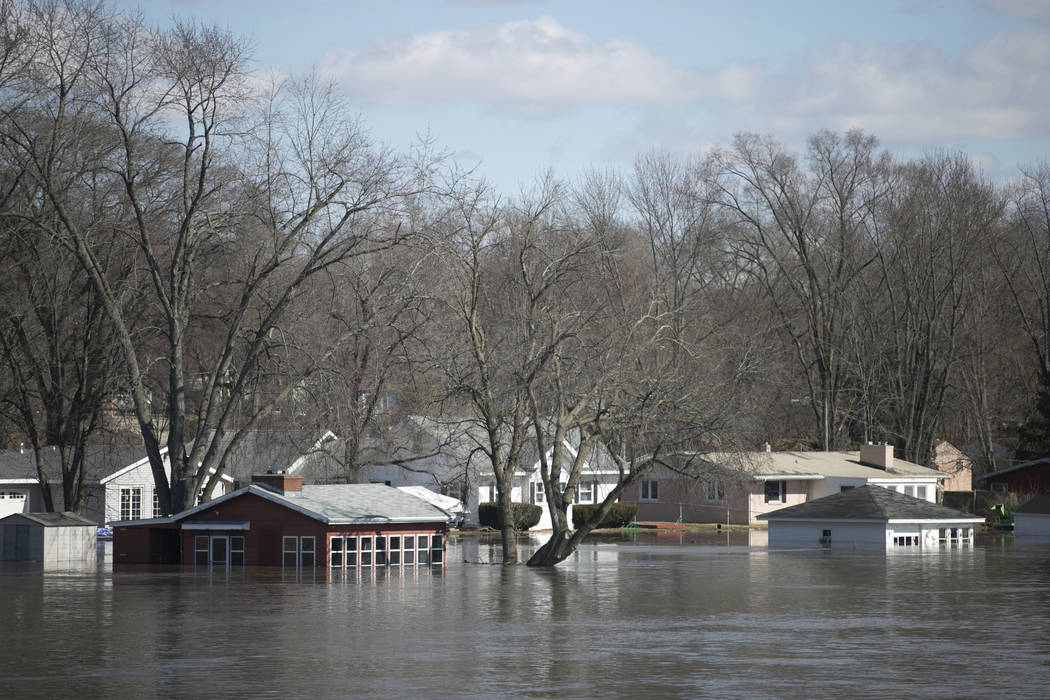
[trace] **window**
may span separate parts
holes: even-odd
[[[404,563],[406,566],[415,564],[415,535],[404,535],[404,551],[403,555]]]
[[[196,536],[194,539],[194,561],[196,565],[208,565],[209,561],[209,536]]]
[[[389,536],[389,547],[388,551],[389,563],[392,566],[399,566],[401,563],[401,536]]]
[[[915,486],[905,485],[904,488],[904,495],[915,497]]]
[[[364,536],[360,538],[360,565],[363,567],[372,567],[373,541],[372,536]]]
[[[530,503],[535,504],[543,504],[545,501],[545,493],[542,483],[530,482]]]
[[[429,542],[430,538],[426,535],[417,535],[417,563],[421,565],[425,565],[429,563]]]
[[[232,536],[230,539],[230,564],[236,566],[243,566],[245,563],[245,536]]]
[[[375,537],[375,566],[387,566],[387,553],[386,549],[387,545],[387,537],[380,535]]]
[[[724,488],[721,483],[716,481],[705,484],[705,498],[706,502],[725,503],[725,493]]]
[[[783,503],[786,499],[786,481],[780,480],[774,480],[764,482],[764,499],[766,503]]]
[[[577,502],[587,504],[594,503],[596,498],[597,488],[597,482],[593,480],[586,480],[579,483],[577,491]]]
[[[658,480],[643,480],[640,485],[639,499],[645,501],[655,501],[659,499],[658,488]]]
[[[344,540],[346,565],[349,568],[357,566],[357,537],[348,536]]]
[[[430,552],[431,558],[430,560],[432,565],[441,565],[443,561],[443,540],[442,535],[438,534],[431,535],[431,547]]]
[[[822,529],[821,544],[826,546],[831,544],[832,536],[832,531],[829,529]]]
[[[497,494],[495,483],[487,480],[480,485],[479,494],[479,500],[482,502],[496,502]]]
[[[141,519],[141,488],[122,488],[120,491],[120,520],[134,520]]]
[[[927,486],[917,486],[915,489],[915,496],[920,499],[925,500],[927,499]]]
[[[286,567],[296,567],[298,560],[298,538],[293,536],[283,536],[282,559],[282,565]]]
[[[152,517],[162,517],[163,515],[160,508],[160,503],[158,493],[156,488],[152,488]]]
[[[335,568],[342,568],[344,562],[343,541],[344,543],[343,537],[337,536],[330,538],[329,552],[330,556],[330,567]]]

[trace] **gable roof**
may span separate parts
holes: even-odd
[[[1050,466],[1050,457],[1042,457],[1037,459],[1028,461],[985,474],[979,477],[978,481],[984,482],[992,478],[1012,472],[1042,465]]]
[[[85,482],[100,482],[107,477],[145,458],[145,448],[141,445],[88,445],[85,451]],[[0,450],[0,481],[38,483],[34,455],[32,449],[22,450]],[[44,453],[45,471],[50,481],[61,482],[61,465],[60,454],[56,447],[46,447]]]
[[[350,524],[428,522],[448,522],[451,517],[448,512],[419,498],[383,484],[304,485],[300,495],[286,496],[256,483],[242,488],[167,518],[121,522],[120,526],[150,525],[179,522],[224,502],[249,494],[262,498],[327,524]]]
[[[1043,494],[1033,498],[1012,512],[1015,514],[1050,515],[1050,494]]]
[[[757,480],[784,479],[822,479],[828,477],[851,478],[862,478],[870,480],[893,480],[913,478],[945,478],[944,474],[936,470],[900,459],[895,457],[891,471],[861,463],[859,451],[837,451],[833,452],[753,452],[737,455],[726,453],[714,453],[704,456],[705,461],[718,463],[748,473]]]
[[[927,520],[983,522],[982,518],[897,492],[881,486],[865,485],[803,503],[759,515],[758,519],[771,520],[855,520],[866,521]]]
[[[97,523],[73,512],[41,512],[37,513],[16,513],[0,519],[0,523],[10,520],[25,518],[46,527],[69,527],[76,526],[97,528]]]

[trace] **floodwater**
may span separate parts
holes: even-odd
[[[1004,536],[981,537],[975,546],[921,553],[821,550],[775,551],[749,543],[746,533],[708,536],[649,535],[598,540],[552,571],[499,566],[497,543],[472,537],[450,540],[446,570],[393,570],[331,578],[271,570],[116,569],[106,562],[86,571],[44,571],[8,566],[0,569],[0,698],[256,698],[429,697],[644,698],[1047,697],[1050,680],[1050,545],[1026,545]]]

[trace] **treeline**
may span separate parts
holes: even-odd
[[[329,429],[347,438],[343,462],[351,481],[376,437],[405,412],[472,418],[485,428],[487,454],[508,504],[513,471],[528,440],[537,440],[552,508],[575,493],[574,465],[600,440],[620,462],[626,489],[662,455],[775,442],[826,450],[886,439],[907,459],[926,464],[935,437],[977,446],[987,467],[996,442],[1033,451],[1045,449],[1031,419],[1040,378],[1050,371],[1050,166],[1034,165],[1005,186],[988,181],[964,154],[939,153],[916,160],[895,159],[865,132],[817,132],[800,154],[769,138],[746,134],[701,156],[645,153],[628,173],[591,172],[570,182],[550,176],[515,197],[500,195],[425,142],[402,154],[376,142],[342,95],[314,75],[264,81],[249,72],[247,43],[227,31],[185,22],[160,30],[100,2],[3,2],[0,66],[0,354],[0,398],[6,430],[33,446],[44,481],[42,447],[61,446],[64,508],[78,507],[84,445],[114,437],[103,417],[123,397],[152,462],[163,509],[174,513],[208,490],[243,437],[258,427]],[[583,449],[563,456],[559,436],[575,430]],[[162,473],[164,447],[173,463],[170,482]]]

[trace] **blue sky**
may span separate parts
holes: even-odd
[[[636,155],[653,149],[688,155],[729,143],[737,131],[769,134],[798,151],[815,130],[861,128],[877,136],[885,147],[907,158],[938,149],[966,152],[990,178],[1009,179],[1022,166],[1050,158],[1050,0],[884,0],[876,2],[808,0],[662,1],[417,0],[401,2],[226,0],[141,0],[122,4],[140,9],[151,23],[164,24],[173,16],[190,16],[250,36],[255,45],[253,68],[261,72],[298,73],[315,67],[343,88],[376,138],[400,149],[424,132],[511,195],[546,170],[570,179],[588,168],[629,170]]]

